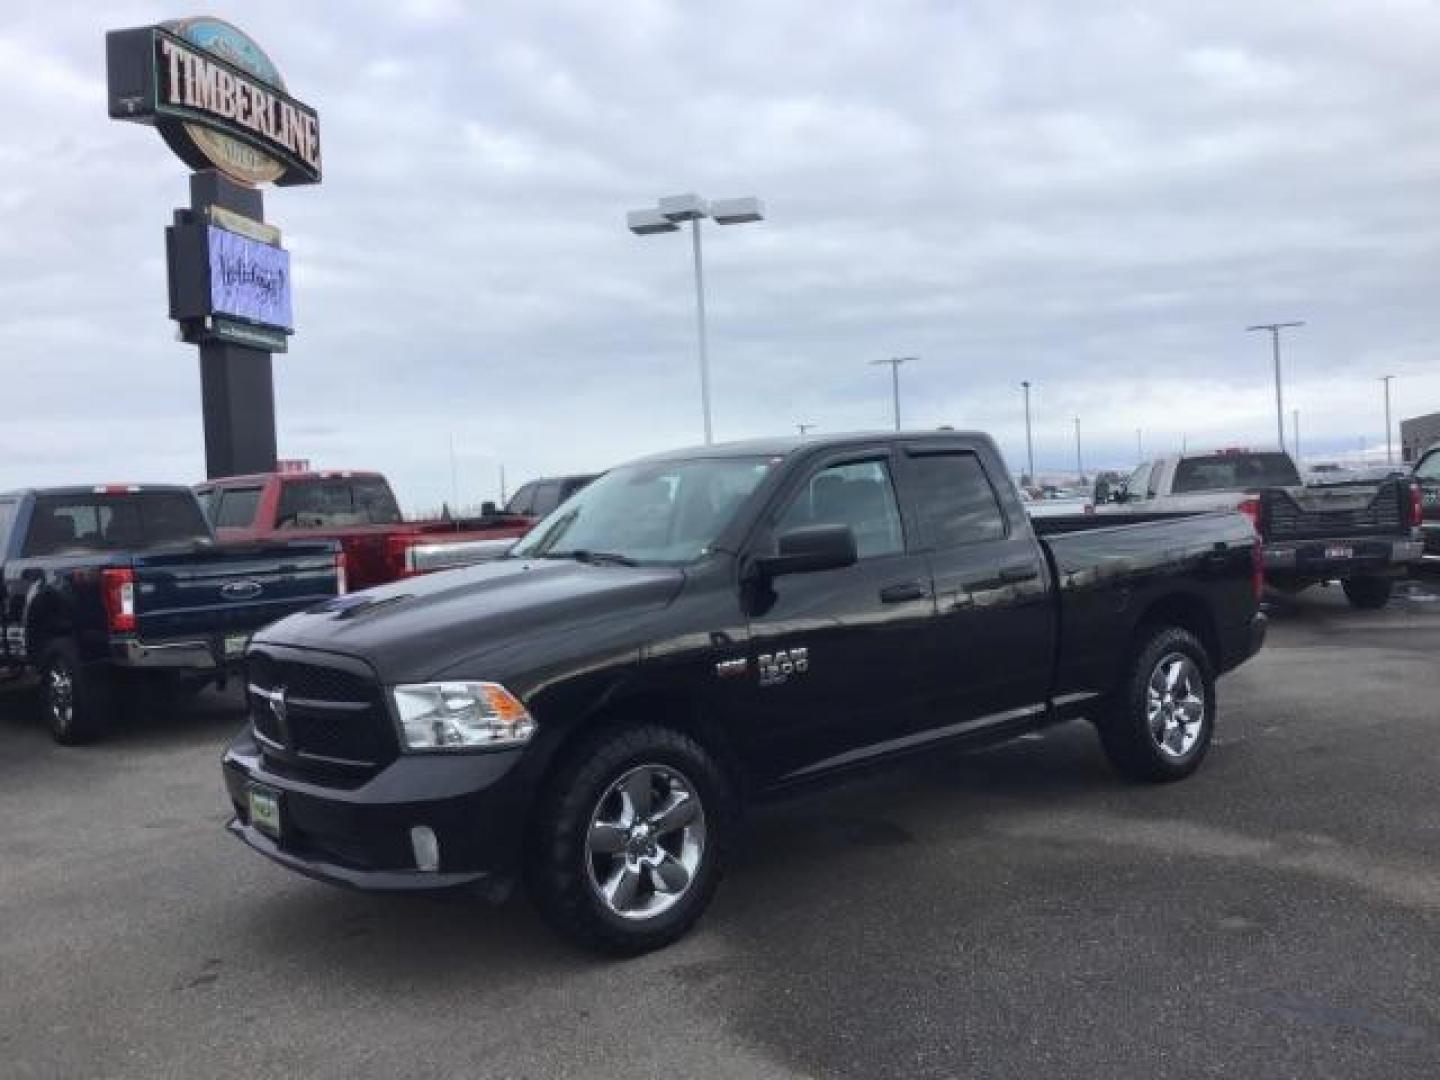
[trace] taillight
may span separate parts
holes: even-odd
[[[1261,510],[1261,501],[1257,498],[1248,498],[1238,504],[1237,510],[1248,518],[1258,534],[1260,528]]]
[[[1265,576],[1263,546],[1258,535],[1252,543],[1252,590],[1257,604],[1263,600],[1265,585]]]
[[[1410,503],[1410,524],[1416,528],[1424,524],[1424,493],[1422,487],[1418,482],[1412,481],[1410,487],[1411,498]]]
[[[136,628],[135,584],[133,570],[126,568],[116,568],[102,570],[103,599],[109,630],[113,633],[133,633]]]
[[[347,555],[342,551],[336,555],[335,565],[337,580],[337,595],[344,595],[348,592],[347,569]]]
[[[390,570],[390,576],[396,580],[416,575],[414,549],[421,539],[409,534],[389,537],[387,544],[387,560]]]

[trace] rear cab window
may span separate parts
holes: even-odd
[[[23,552],[27,557],[141,550],[156,547],[210,542],[212,535],[196,499],[189,491],[141,492],[109,494],[71,495],[37,495]]]
[[[1295,465],[1287,454],[1276,452],[1236,452],[1183,458],[1177,464],[1171,489],[1173,494],[1181,494],[1212,491],[1241,491],[1269,487],[1299,487],[1302,483]]]
[[[402,516],[388,483],[382,477],[326,477],[311,479],[287,480],[283,482],[275,525],[277,529],[298,530],[367,525],[397,525],[402,523]]]

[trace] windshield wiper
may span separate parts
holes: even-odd
[[[547,559],[568,559],[592,565],[605,564],[628,566],[637,566],[639,562],[623,554],[583,549],[574,550],[544,553],[541,557]]]

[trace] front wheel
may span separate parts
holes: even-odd
[[[1342,579],[1342,588],[1348,601],[1355,608],[1365,610],[1376,610],[1384,608],[1391,598],[1394,586],[1394,580],[1390,578],[1366,577]]]
[[[719,885],[733,818],[733,795],[727,777],[707,751],[689,736],[666,728],[646,725],[604,731],[576,746],[547,785],[532,830],[527,878],[530,891],[543,915],[559,932],[587,947],[623,954],[636,954],[663,947],[683,935],[701,915]]]
[[[1186,778],[1198,768],[1210,746],[1216,714],[1215,682],[1210,659],[1202,644],[1189,632],[1177,627],[1153,628],[1139,646],[1127,674],[1097,725],[1107,757],[1119,772],[1132,779],[1151,782],[1168,782]]]

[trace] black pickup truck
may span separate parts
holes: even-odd
[[[1429,569],[1440,565],[1440,443],[1429,448],[1421,455],[1414,468],[1413,476],[1420,489],[1422,518],[1421,523],[1424,546],[1423,563]]]
[[[149,686],[190,688],[221,680],[240,664],[251,633],[267,623],[343,592],[343,566],[334,541],[263,543],[219,549],[192,491],[180,486],[101,485],[0,493],[0,674],[39,673],[45,716],[57,741],[76,744],[99,736],[116,713],[116,695]]]
[[[992,440],[981,434],[943,433],[743,443],[668,454],[614,469],[560,506],[500,561],[357,593],[284,620],[256,636],[249,651],[251,721],[223,758],[235,836],[282,865],[322,880],[379,890],[491,885],[521,872],[551,923],[585,944],[628,953],[657,947],[682,934],[710,900],[736,838],[737,811],[747,800],[807,781],[943,744],[997,740],[1072,717],[1093,719],[1112,762],[1127,776],[1161,782],[1188,776],[1206,754],[1216,717],[1215,678],[1253,656],[1264,639],[1258,542],[1251,523],[1236,512],[1160,515],[1133,524],[1084,515],[1030,522]]]

